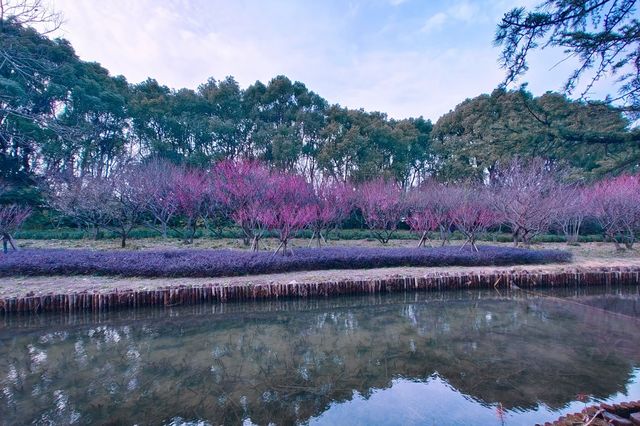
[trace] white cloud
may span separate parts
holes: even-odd
[[[470,22],[478,17],[478,11],[477,6],[470,3],[466,1],[461,2],[457,3],[448,10],[448,13],[453,19],[465,22]]]
[[[481,13],[478,9],[477,6],[466,1],[462,1],[454,4],[450,7],[442,11],[440,11],[430,16],[420,30],[422,32],[429,32],[442,29],[445,23],[455,21],[467,23],[478,22],[478,21],[483,22],[488,18],[485,13]]]
[[[306,35],[314,28],[307,23],[294,24],[294,28],[282,28],[266,33],[259,27],[252,31],[250,27],[256,22],[261,11],[255,11],[252,17],[245,11],[243,19],[231,20],[232,15],[237,17],[243,8],[225,10],[221,7],[210,8],[206,3],[192,4],[144,0],[130,1],[119,0],[101,3],[76,0],[57,0],[57,4],[64,12],[66,21],[62,35],[70,40],[77,52],[83,59],[100,62],[114,74],[123,74],[132,82],[139,82],[150,76],[173,87],[195,87],[211,76],[222,78],[227,75],[234,75],[244,86],[253,83],[256,79],[267,80],[281,73],[287,73],[298,64],[314,62],[300,56],[305,44],[315,42]],[[290,37],[288,30],[297,32],[297,37]],[[306,24],[306,31],[298,27]],[[268,21],[269,17],[261,17]]]
[[[257,80],[265,82],[279,74],[301,81],[330,102],[356,108],[381,111],[398,118],[421,115],[434,120],[466,98],[491,91],[505,75],[497,66],[498,49],[491,47],[491,34],[501,11],[508,9],[489,6],[483,12],[487,17],[480,26],[473,19],[465,28],[470,36],[464,43],[455,43],[455,50],[445,46],[444,39],[431,33],[438,30],[448,38],[456,36],[454,25],[472,17],[474,5],[461,2],[433,11],[426,23],[399,15],[394,19],[381,20],[381,26],[368,28],[362,24],[368,10],[365,3],[353,1],[329,8],[326,2],[301,2],[292,0],[278,8],[260,1],[240,0],[233,2],[200,0],[184,1],[160,0],[113,0],[102,2],[90,0],[55,0],[66,17],[63,36],[69,39],[82,59],[99,62],[114,74],[123,74],[133,83],[152,77],[173,88],[195,88],[210,77],[220,79],[232,74],[244,88]],[[536,93],[561,87],[557,71],[548,72],[549,65],[535,66],[527,77]],[[404,7],[393,11],[401,14]]]
[[[425,55],[421,52],[413,52],[399,53],[386,51],[368,53],[360,61],[357,70],[343,69],[342,73],[349,73],[348,83],[338,88],[341,100],[344,105],[354,108],[363,107],[368,110],[375,110],[389,113],[391,117],[399,118],[422,115],[427,118],[434,120],[463,100],[492,90],[500,81],[503,76],[501,71],[495,66],[495,51],[490,48],[474,51],[448,50]]]
[[[438,12],[427,19],[427,20],[421,29],[422,32],[428,32],[442,28],[442,27],[447,20],[447,14],[443,12]]]

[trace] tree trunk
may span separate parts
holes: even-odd
[[[255,235],[252,240],[251,246],[251,250],[256,252],[259,251],[259,237],[256,235]]]
[[[251,246],[252,250],[253,248],[253,240],[254,240],[256,236],[255,235],[249,226],[242,224],[241,227],[244,234],[243,239],[243,245],[246,246]]]
[[[192,244],[194,240],[197,227],[197,222],[194,221],[194,222],[191,229],[190,242]]]
[[[310,240],[309,239],[308,247],[311,247],[312,242],[315,241],[316,243],[316,245],[319,249],[321,246],[322,236],[320,231],[318,230],[314,230],[312,236]]]
[[[473,251],[478,252],[479,252],[479,250],[476,244],[476,237],[474,236],[470,238],[470,243]]]
[[[122,233],[121,238],[121,248],[125,248],[126,246],[126,237],[127,239],[126,233]]]
[[[283,244],[282,240],[276,249],[273,254],[273,256],[277,255],[283,245]]]
[[[427,236],[427,231],[423,231],[422,235],[421,236],[420,240],[418,244],[418,247],[424,247],[426,242]]]

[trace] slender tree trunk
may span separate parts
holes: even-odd
[[[256,235],[254,235],[251,245],[251,250],[257,252],[259,249],[259,237]]]
[[[308,247],[311,247],[312,242],[315,241],[316,245],[319,249],[321,246],[321,242],[323,238],[320,230],[314,229],[313,232],[311,239],[309,240]]]
[[[476,239],[475,235],[473,236],[472,236],[470,241],[471,245],[473,251],[478,252],[479,252],[479,250],[476,244]]]
[[[123,232],[121,236],[121,248],[125,248],[126,246],[126,240],[127,236],[126,233]]]
[[[423,231],[423,232],[419,241],[418,246],[419,247],[424,247],[426,239],[427,231]]]
[[[251,249],[253,249],[253,240],[254,240],[256,236],[255,235],[249,226],[243,224],[241,227],[244,234],[243,239],[243,245],[246,246],[250,246],[251,244]]]
[[[278,254],[278,253],[282,247],[283,246],[283,242],[281,241],[278,246],[274,252],[274,256]]]

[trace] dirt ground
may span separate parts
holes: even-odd
[[[380,279],[389,277],[408,276],[412,277],[444,273],[478,273],[486,271],[524,270],[549,271],[579,270],[606,267],[640,267],[640,251],[636,250],[617,252],[611,243],[586,243],[574,246],[558,243],[535,244],[534,249],[544,248],[570,250],[574,256],[573,262],[568,264],[558,264],[503,267],[401,267],[360,270],[331,270],[287,273],[221,278],[133,278],[86,276],[20,277],[3,278],[0,282],[0,297],[19,297],[27,295],[39,295],[51,293],[92,292],[110,292],[116,289],[146,290],[170,286],[199,286],[213,284],[219,285],[303,282],[324,282],[328,281]],[[241,246],[240,241],[228,239],[216,240],[200,239],[189,245],[185,245],[179,240],[153,239],[132,240],[129,249],[180,248],[237,248]],[[111,240],[94,241],[90,240],[22,240],[19,245],[23,248],[73,248],[114,249],[118,242]],[[378,241],[362,240],[350,240],[348,241],[331,241],[330,246],[379,246]],[[415,246],[416,240],[391,240],[388,246],[395,247]],[[307,246],[308,240],[294,240],[293,247]],[[267,249],[275,248],[276,244],[275,240],[267,240],[263,246]]]

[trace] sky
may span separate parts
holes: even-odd
[[[220,80],[231,74],[244,88],[258,80],[266,82],[278,75],[285,75],[295,81],[300,81],[330,102],[353,108],[384,112],[395,118],[423,116],[434,121],[467,98],[490,92],[501,82],[505,74],[498,64],[499,48],[492,45],[496,26],[505,12],[516,6],[533,6],[539,2],[531,0],[268,0],[51,0],[55,8],[63,13],[65,21],[58,35],[68,39],[82,60],[99,62],[114,75],[122,74],[133,84],[151,77],[172,88],[196,88],[210,77]],[[550,90],[560,90],[572,67],[570,60],[554,66],[563,56],[558,52],[544,52],[531,57],[531,71],[518,83],[528,82],[529,89],[538,95]]]

